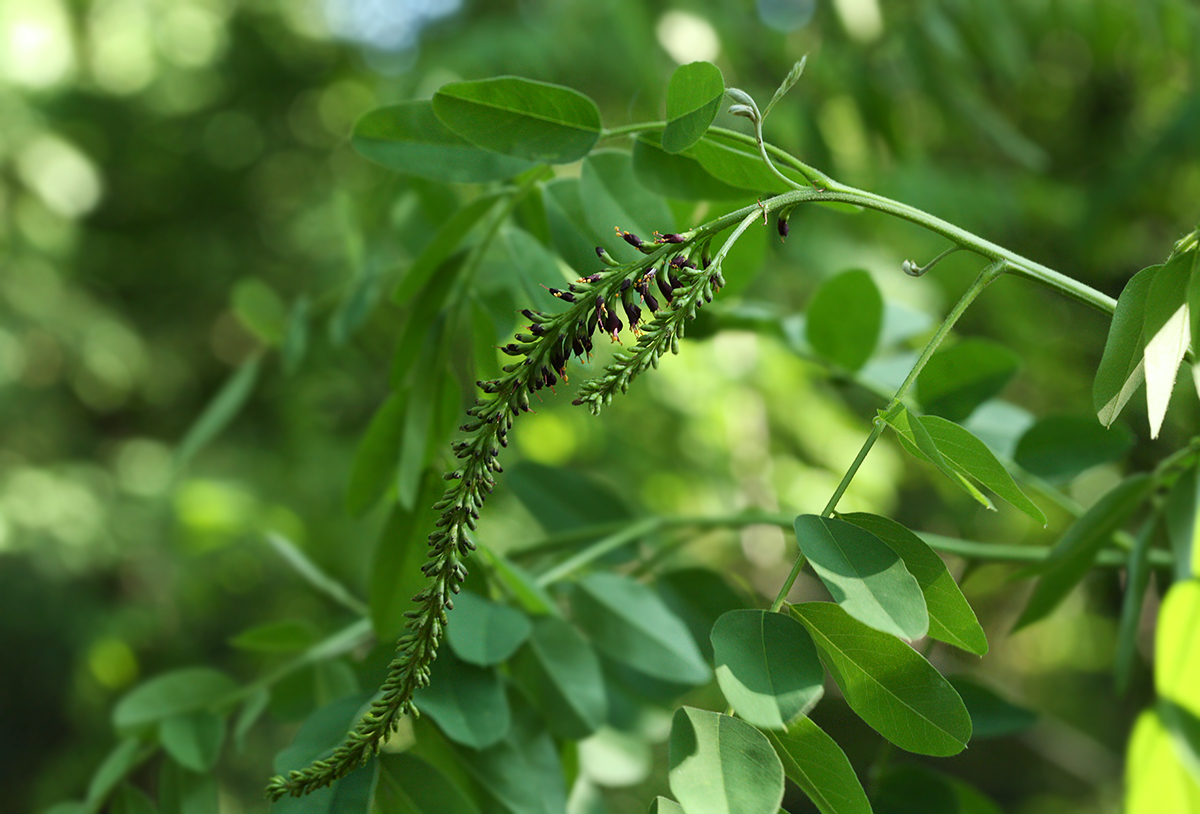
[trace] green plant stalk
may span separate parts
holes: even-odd
[[[789,514],[744,512],[731,515],[697,516],[658,516],[623,522],[598,524],[552,537],[533,547],[517,552],[515,556],[529,555],[559,548],[587,538],[602,535],[599,539],[538,575],[536,581],[541,588],[551,585],[610,553],[654,533],[679,529],[702,531],[722,529],[734,530],[754,526],[774,526],[786,531],[793,528],[794,516]],[[935,550],[973,561],[1000,563],[1028,564],[1044,562],[1050,555],[1053,549],[1033,546],[978,542],[939,535],[916,532],[917,536]],[[1096,561],[1097,565],[1109,568],[1124,568],[1128,556],[1119,546],[1102,550]],[[1149,559],[1155,568],[1171,567],[1173,563],[1171,552],[1152,549]]]
[[[958,301],[926,345],[922,353],[886,408],[880,412],[885,413],[899,405],[925,366],[957,322],[980,293],[994,280],[1009,267],[1008,260],[997,260],[985,268]],[[821,517],[831,517],[838,503],[872,448],[881,435],[886,425],[882,417],[876,417],[871,431],[854,460],[841,479],[821,513]],[[771,612],[779,612],[805,562],[804,554],[798,554],[795,562],[771,606]]]

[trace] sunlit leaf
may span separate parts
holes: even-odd
[[[925,413],[938,415],[955,422],[962,422],[982,403],[999,394],[1020,368],[1020,357],[1003,345],[986,340],[973,338],[964,340],[934,353],[918,376],[917,393]]]
[[[532,629],[530,619],[517,609],[496,603],[471,591],[463,590],[454,597],[454,611],[446,634],[448,643],[458,657],[467,662],[479,666],[492,666],[507,660],[528,637]]]
[[[670,736],[669,779],[671,791],[688,814],[777,814],[784,793],[784,775],[783,766],[767,738],[750,724],[730,716],[684,706],[675,712]]]
[[[806,311],[806,329],[808,342],[818,354],[847,370],[858,370],[870,358],[878,342],[882,326],[883,300],[869,273],[861,270],[845,271],[825,281],[817,291]]]
[[[1193,259],[1189,254],[1176,254],[1163,266],[1150,283],[1145,305],[1145,321],[1142,337],[1148,413],[1151,437],[1156,438],[1163,423],[1180,364],[1189,347],[1191,326],[1187,300],[1187,291]]]
[[[898,747],[912,752],[936,756],[951,756],[964,749],[971,735],[971,720],[963,702],[954,689],[922,656],[898,639],[862,624],[834,603],[810,602],[792,606],[792,612],[809,630],[827,667],[842,690],[850,707],[869,725]]]
[[[1182,763],[1171,736],[1155,710],[1146,710],[1138,717],[1129,740],[1125,774],[1125,814],[1164,814],[1168,812],[1200,812],[1200,784]]]
[[[918,582],[925,599],[929,620],[928,635],[980,656],[988,652],[988,642],[975,614],[940,556],[910,530],[893,520],[881,516],[864,513],[852,513],[838,516],[843,520],[865,529],[891,547],[902,559],[906,568]]]
[[[889,546],[867,530],[842,520],[800,514],[794,524],[798,546],[837,603],[854,618],[876,629],[904,639],[914,640],[926,634],[929,622],[924,596],[918,582],[908,571],[899,555]]]
[[[1155,483],[1153,478],[1145,474],[1136,474],[1123,481],[1107,493],[1068,529],[1048,557],[1037,569],[1041,576],[1027,605],[1013,629],[1020,629],[1047,616],[1086,575],[1099,551],[1143,503]]]
[[[649,676],[668,681],[691,684],[706,683],[711,677],[711,671],[683,622],[672,613],[652,589],[623,576],[602,572],[590,574],[571,587],[571,605],[575,618],[600,652]]]
[[[751,609],[729,611],[717,621],[711,634],[718,683],[729,704],[741,718],[760,728],[783,729],[794,719],[810,710],[823,694],[824,672],[811,638],[803,626],[787,615]]]
[[[433,108],[439,120],[454,132],[479,147],[506,155],[548,163],[568,163],[586,156],[599,138],[601,126],[600,111],[590,98],[570,88],[512,76],[453,83],[441,87],[434,96]]]
[[[1125,406],[1145,377],[1143,354],[1145,343],[1143,335],[1147,299],[1154,276],[1164,267],[1159,265],[1146,268],[1136,274],[1126,285],[1119,297],[1093,387],[1093,403],[1101,424],[1110,426]]]
[[[784,732],[766,732],[783,764],[786,776],[801,788],[822,814],[871,814],[872,808],[848,758],[834,740],[807,717],[800,717],[793,721]]]
[[[724,80],[720,70],[710,62],[698,61],[679,66],[672,75],[667,92],[667,122],[662,134],[662,146],[666,152],[674,154],[679,153],[696,143],[710,126],[720,107],[725,91]]]
[[[1155,642],[1155,687],[1160,697],[1174,704],[1194,716],[1200,718],[1200,578],[1172,584],[1160,607]]]
[[[460,183],[480,183],[513,177],[532,165],[529,161],[480,149],[448,129],[439,120],[430,101],[418,100],[380,108],[365,114],[355,125],[352,137],[352,145],[363,156],[395,171],[436,181]]]

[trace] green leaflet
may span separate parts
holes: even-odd
[[[253,392],[261,368],[261,356],[255,355],[243,362],[226,381],[188,430],[176,449],[176,466],[181,469],[202,449],[218,436],[239,413]]]
[[[1028,729],[1037,721],[1037,714],[1030,710],[1011,703],[989,688],[968,678],[956,676],[949,679],[950,683],[960,695],[970,715],[972,723],[972,738],[976,739],[1007,736]]]
[[[604,724],[608,711],[608,702],[600,662],[594,650],[573,626],[556,617],[539,617],[534,623],[532,635],[511,666],[513,676],[525,690],[529,702],[541,715],[550,731],[559,738],[577,740],[590,736]]]
[[[1100,422],[1107,427],[1111,425],[1145,378],[1143,355],[1145,344],[1143,332],[1147,299],[1153,278],[1164,267],[1157,265],[1141,270],[1126,285],[1119,297],[1093,386],[1093,404]]]
[[[833,739],[807,717],[800,717],[793,721],[784,732],[767,732],[767,736],[782,761],[786,776],[795,782],[810,798],[822,814],[871,814],[872,808],[846,755]]]
[[[818,354],[848,371],[858,370],[866,363],[877,346],[882,327],[883,300],[869,273],[861,269],[843,272],[825,281],[817,291],[806,311],[806,335],[809,343]]]
[[[437,270],[461,247],[473,228],[491,212],[497,202],[505,198],[505,192],[495,192],[474,198],[443,223],[407,269],[393,293],[393,300],[398,304],[405,304],[422,289]]]
[[[433,99],[433,109],[438,119],[452,131],[478,147],[505,155],[547,163],[570,163],[586,156],[600,136],[601,122],[599,109],[590,98],[570,88],[512,76],[448,84],[439,89]]]
[[[202,711],[189,713],[168,718],[160,723],[158,737],[166,752],[183,767],[196,772],[210,772],[215,765],[225,739],[225,716]]]
[[[404,429],[405,399],[402,394],[391,393],[377,409],[358,445],[350,473],[346,494],[346,510],[352,516],[360,516],[376,504],[392,482]]]
[[[685,154],[670,154],[662,148],[659,133],[641,133],[634,143],[632,157],[633,167],[639,182],[648,189],[666,197],[683,200],[719,200],[745,198],[746,189],[720,181],[708,172],[695,157]]]
[[[378,756],[379,775],[374,797],[376,803],[383,810],[408,814],[479,814],[480,810],[474,801],[448,777],[436,768],[418,757],[407,753],[385,753]]]
[[[508,733],[511,725],[511,712],[501,679],[495,668],[481,668],[459,660],[454,654],[443,649],[433,664],[429,685],[414,693],[414,700],[420,711],[434,720],[450,740],[475,749],[483,749],[497,743]]]
[[[437,513],[430,508],[442,491],[442,481],[435,473],[427,472],[413,510],[407,509],[397,503],[392,505],[391,511],[375,543],[367,585],[370,618],[377,636],[384,640],[395,640],[406,621],[403,614],[414,607],[412,599],[426,584],[425,576],[420,570],[428,552],[426,535],[437,519]]]
[[[793,720],[815,706],[823,694],[824,671],[811,638],[803,626],[787,615],[752,609],[729,611],[718,619],[711,633],[718,682],[729,704],[741,718],[760,728],[783,729]]]
[[[528,617],[517,609],[496,603],[471,591],[463,590],[454,599],[454,611],[451,624],[446,629],[447,642],[461,660],[477,666],[493,666],[507,660],[528,638],[532,630],[532,625]]]
[[[671,612],[651,588],[619,575],[608,573],[593,573],[572,586],[570,597],[574,617],[601,653],[648,676],[666,681],[690,684],[703,684],[711,678],[711,671],[683,622]]]
[[[584,160],[580,178],[580,193],[586,202],[585,215],[588,225],[597,234],[606,236],[614,234],[614,228],[633,233],[646,240],[650,240],[655,232],[670,233],[676,230],[674,216],[661,197],[648,190],[637,179],[629,153],[615,150],[598,150]],[[619,250],[631,257],[639,255],[629,246],[620,240]]]
[[[662,134],[662,146],[666,152],[674,154],[679,153],[695,144],[705,133],[718,112],[725,92],[724,79],[718,67],[709,62],[700,61],[678,66],[670,79],[667,96],[667,122]]]
[[[921,587],[895,551],[869,531],[845,521],[810,515],[800,515],[794,521],[795,533],[800,549],[838,604],[853,617],[875,629],[911,641],[927,634],[929,621],[924,597]]]
[[[237,684],[225,674],[209,668],[188,668],[158,676],[136,687],[123,697],[113,711],[113,725],[119,732],[128,732],[158,723],[171,717],[210,709],[224,702],[237,688]]]
[[[1186,253],[1173,254],[1168,261],[1151,280],[1146,299],[1142,341],[1144,345],[1143,356],[1148,416],[1151,438],[1157,438],[1163,422],[1180,364],[1189,348],[1190,326],[1187,304],[1189,282],[1192,272],[1193,258]]]
[[[949,347],[938,350],[929,360],[917,378],[917,393],[925,413],[937,415],[954,422],[962,422],[982,403],[999,394],[1020,368],[1020,357],[1003,345],[986,340],[973,338],[963,340]]]
[[[1046,518],[1039,508],[1026,497],[1004,467],[986,445],[964,428],[938,416],[916,417],[901,405],[897,406],[883,415],[884,420],[897,431],[902,443],[910,453],[931,461],[965,491],[988,508],[993,508],[991,503],[975,486],[973,481],[979,483],[1039,523],[1046,524]]]
[[[875,630],[856,620],[834,603],[810,602],[792,606],[792,612],[809,630],[827,667],[842,690],[850,707],[869,725],[894,744],[907,751],[935,756],[951,756],[964,749],[972,733],[970,716],[954,688],[921,656],[897,638]]]
[[[507,486],[549,535],[595,525],[632,518],[632,512],[618,493],[608,484],[584,473],[568,469],[548,466],[528,461],[520,461],[505,470]]]
[[[1168,812],[1191,812],[1200,810],[1200,783],[1183,763],[1170,733],[1156,710],[1148,708],[1138,717],[1128,743],[1125,774],[1125,814],[1164,814]]]
[[[384,107],[368,112],[354,126],[351,142],[356,151],[368,159],[395,171],[436,181],[455,183],[480,183],[512,177],[529,168],[532,163],[526,160],[481,149],[448,129],[435,115],[433,104],[425,99]]]
[[[843,520],[865,529],[892,548],[900,557],[919,585],[924,596],[929,618],[928,635],[982,657],[988,650],[988,642],[974,612],[951,575],[941,557],[916,535],[902,525],[888,518],[865,513],[838,515]]]
[[[1089,416],[1059,415],[1043,417],[1021,435],[1015,450],[1014,462],[1030,473],[1056,483],[1066,482],[1088,468],[1120,458],[1133,444],[1133,435],[1123,424],[1105,429]]]
[[[1025,609],[1013,629],[1017,630],[1046,617],[1085,576],[1098,552],[1125,523],[1146,498],[1154,485],[1154,479],[1147,474],[1141,473],[1129,477],[1105,495],[1068,529],[1045,562],[1037,568],[1041,576]]]
[[[744,721],[729,716],[684,706],[676,711],[672,723],[668,774],[671,790],[688,814],[777,814],[784,792],[784,769],[766,736]]]

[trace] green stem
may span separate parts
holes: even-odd
[[[655,532],[683,529],[702,531],[721,529],[735,530],[753,526],[774,526],[784,530],[792,529],[795,515],[752,511],[729,515],[697,516],[658,516],[619,523],[598,524],[549,538],[531,548],[515,553],[519,557],[552,551],[586,538],[604,534],[603,538],[536,577],[539,586],[545,587],[613,551]],[[980,542],[918,532],[917,536],[934,550],[971,560],[1001,563],[1027,564],[1043,562],[1050,556],[1052,549],[1034,546]],[[1101,550],[1096,565],[1112,568],[1125,567],[1127,554],[1118,547]],[[1171,553],[1163,550],[1151,550],[1151,564],[1156,568],[1171,567],[1173,561]]]

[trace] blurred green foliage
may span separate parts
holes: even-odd
[[[711,58],[733,84],[765,100],[794,61],[808,54],[806,75],[768,122],[768,138],[838,178],[919,206],[1114,295],[1135,270],[1160,260],[1197,218],[1200,18],[1187,0],[879,3],[875,0],[639,3],[628,0],[392,3],[392,21],[365,19],[389,4],[271,0],[0,0],[0,611],[1,785],[14,812],[78,795],[114,741],[108,718],[115,700],[138,680],[170,667],[204,663],[248,679],[273,665],[272,655],[228,646],[229,639],[258,624],[298,619],[329,634],[350,617],[300,580],[263,541],[269,530],[296,541],[319,566],[366,596],[369,559],[384,516],[348,517],[343,505],[356,443],[388,391],[388,364],[407,311],[381,297],[459,203],[447,187],[389,175],[356,156],[346,140],[355,118],[376,105],[429,95],[444,82],[509,73],[575,87],[598,101],[609,126],[661,117],[667,77],[677,63]],[[785,343],[736,332],[693,343],[598,421],[551,398],[517,432],[517,451],[532,463],[575,466],[602,476],[628,503],[681,514],[742,508],[815,512],[858,445],[875,404],[797,358]],[[1040,741],[990,740],[959,759],[960,771],[1015,812],[1102,810],[1114,796],[1114,764],[1147,679],[1118,707],[1096,708],[1107,690],[1113,586],[1097,583],[1088,614],[1079,606],[1006,643],[1007,570],[986,566],[970,572],[965,589],[999,637],[986,671],[1053,716]],[[937,316],[974,271],[968,259],[953,256],[920,283],[898,274],[903,259],[929,259],[943,246],[909,225],[812,209],[794,217],[788,244],[769,249],[765,273],[743,284],[745,300],[797,312],[821,279],[851,267],[869,270],[889,299]],[[1086,413],[1106,321],[1018,281],[991,288],[958,330],[1005,343],[1025,364],[1003,395],[1034,413]],[[846,508],[890,512],[925,529],[1009,542],[1045,540],[1044,532],[1010,516],[985,516],[928,477],[902,480],[898,456],[881,448],[847,495]],[[228,811],[261,810],[261,782],[292,721],[357,679],[349,669],[300,673],[274,694],[271,724],[252,731],[241,759],[222,768]],[[786,567],[783,535],[755,529],[704,537],[685,556],[734,566],[750,588],[770,594]],[[533,521],[502,489],[481,531],[500,550],[528,545]],[[1133,468],[1176,446],[1196,419],[1195,400],[1183,395],[1157,445],[1134,445]],[[849,724],[841,743],[857,766],[872,742]],[[228,412],[198,431],[195,424],[225,385]],[[1078,487],[1087,501],[1116,480],[1102,468]]]

